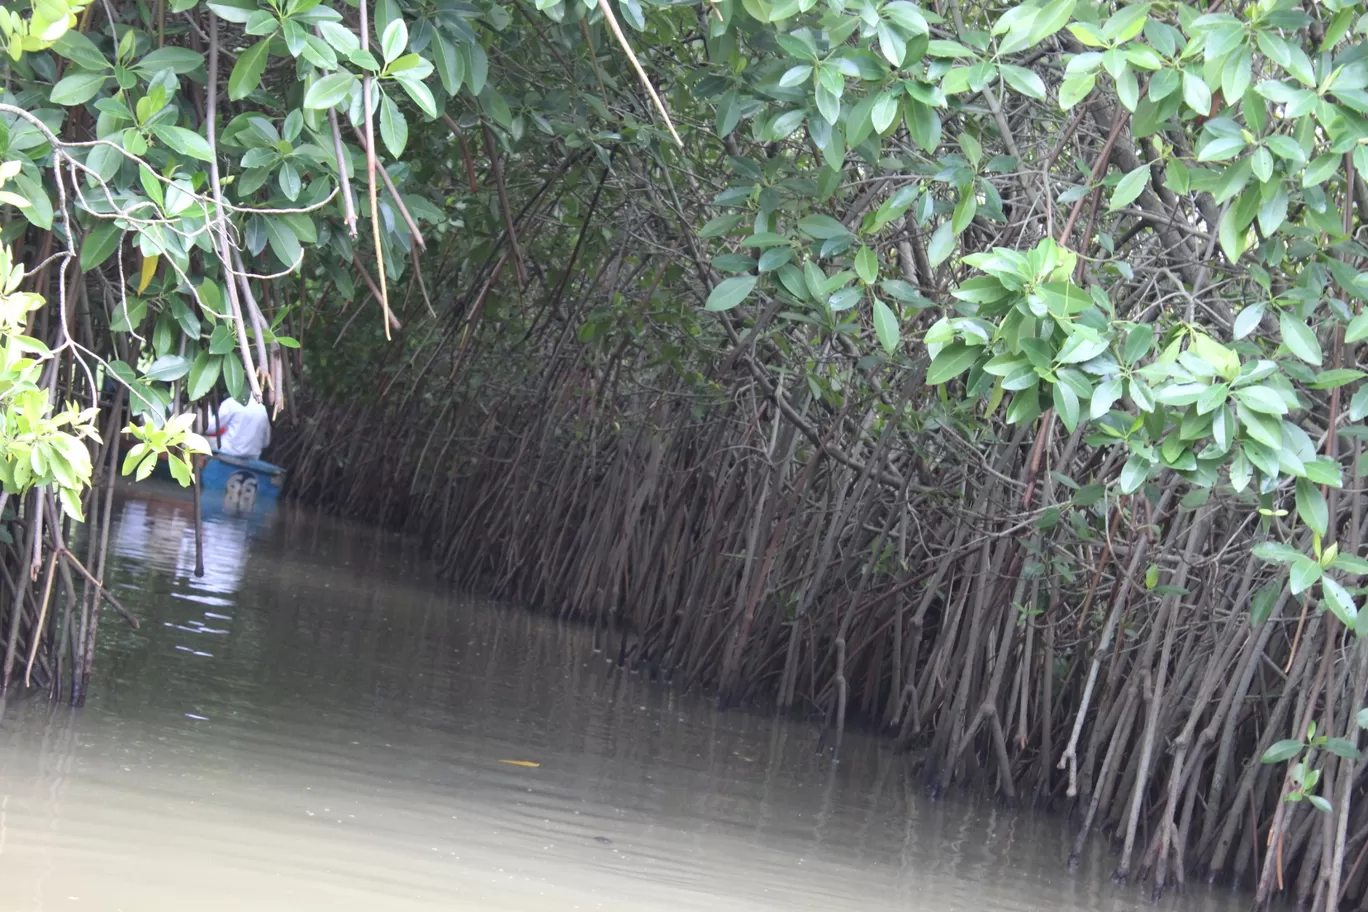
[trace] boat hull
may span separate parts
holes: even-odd
[[[216,454],[206,460],[201,470],[202,495],[206,507],[221,507],[224,513],[232,515],[248,515],[274,510],[284,482],[286,472],[282,467],[260,460],[242,459],[221,454]]]
[[[260,460],[251,460],[220,454],[215,454],[204,459],[201,470],[201,492],[204,515],[252,516],[263,515],[274,512],[285,478],[285,468]],[[168,480],[173,478],[164,459],[153,472],[153,477]]]

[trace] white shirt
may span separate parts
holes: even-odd
[[[245,406],[230,397],[220,405],[217,416],[210,416],[208,435],[220,434],[217,450],[224,454],[249,459],[259,459],[264,448],[270,444],[270,422],[268,412],[263,404],[253,399]]]

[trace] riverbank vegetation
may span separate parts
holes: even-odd
[[[1334,910],[1368,897],[1368,811],[1357,744],[1368,690],[1360,455],[1368,400],[1357,344],[1368,336],[1361,228],[1368,213],[1368,49],[1362,4],[968,3],[730,0],[691,5],[638,2],[287,2],[162,0],[55,11],[43,3],[4,21],[11,48],[7,160],[20,161],[6,236],[34,274],[25,287],[49,300],[12,339],[34,339],[31,386],[55,401],[96,405],[97,377],[114,379],[89,462],[105,478],[168,450],[178,461],[199,445],[179,418],[224,392],[265,396],[275,410],[296,497],[419,535],[452,582],[592,624],[615,661],[741,703],[818,716],[836,752],[848,723],[878,727],[909,755],[934,793],[974,783],[1013,801],[1070,808],[1081,845],[1098,832],[1117,844],[1117,873],[1157,892],[1200,878],[1234,880]],[[90,674],[101,569],[70,558],[53,483],[98,526],[102,492],[60,461],[52,480],[7,478],[6,682],[24,655],[54,693],[74,657]],[[120,455],[121,398],[145,449]]]

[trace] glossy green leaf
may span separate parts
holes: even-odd
[[[1319,487],[1306,478],[1298,478],[1296,484],[1296,504],[1298,516],[1312,531],[1324,537],[1327,531],[1329,517],[1327,503]]]
[[[946,346],[933,360],[927,371],[926,385],[937,386],[952,380],[969,369],[979,359],[982,349],[955,342]]]
[[[1260,758],[1260,762],[1264,764],[1271,764],[1284,762],[1293,758],[1300,754],[1304,747],[1303,743],[1297,740],[1288,739],[1277,742],[1268,748]]]
[[[1334,616],[1340,620],[1348,629],[1355,629],[1358,610],[1353,598],[1345,588],[1328,575],[1323,575],[1320,581],[1326,606]]]
[[[270,38],[255,43],[240,55],[233,67],[228,80],[228,93],[230,100],[237,101],[244,99],[257,88],[265,71],[269,55]]]
[[[266,216],[262,218],[268,243],[273,253],[285,268],[292,269],[300,263],[302,256],[302,248],[299,240],[292,228],[283,218],[276,216]]]
[[[305,94],[303,104],[306,109],[316,110],[331,108],[349,99],[353,88],[357,82],[356,77],[347,72],[337,72],[323,77],[311,85]]]
[[[112,221],[100,221],[83,240],[80,252],[80,267],[83,272],[87,272],[97,267],[110,257],[120,246],[124,232]]]
[[[897,318],[892,309],[876,297],[873,300],[873,320],[876,333],[881,345],[887,353],[892,354],[896,352],[900,345],[900,328]]]
[[[1071,433],[1077,426],[1080,415],[1080,405],[1078,396],[1068,384],[1060,382],[1053,385],[1053,399],[1055,410],[1067,430]]]
[[[928,258],[932,267],[938,266],[946,260],[954,250],[957,238],[949,221],[941,223],[931,237],[927,245]]]
[[[727,311],[739,305],[752,292],[758,280],[758,276],[736,276],[722,281],[713,289],[708,298],[705,307],[708,311]]]
[[[1322,576],[1322,569],[1316,561],[1304,556],[1299,556],[1292,564],[1289,572],[1290,590],[1293,595],[1297,595],[1310,589]]]
[[[220,374],[221,356],[212,355],[206,351],[200,351],[196,356],[190,369],[186,392],[190,401],[197,401],[209,393],[217,382]]]
[[[87,72],[78,70],[65,76],[53,86],[48,96],[52,103],[65,106],[74,106],[83,104],[94,98],[108,81],[110,74],[106,72]]]
[[[408,143],[409,130],[407,122],[399,108],[388,95],[382,92],[380,107],[380,134],[387,150],[396,159],[401,157]]]
[[[213,152],[207,141],[197,133],[184,128],[157,124],[152,127],[152,131],[164,144],[180,154],[201,161],[207,162],[213,160]]]
[[[1321,347],[1314,333],[1304,322],[1291,313],[1286,311],[1280,314],[1279,321],[1283,343],[1293,355],[1310,364],[1318,366],[1322,363],[1323,357]]]
[[[1190,109],[1202,116],[1210,116],[1212,104],[1212,94],[1210,89],[1199,74],[1191,70],[1185,70],[1182,75],[1182,88],[1184,101]]]
[[[1142,165],[1124,175],[1114,189],[1109,205],[1109,211],[1114,211],[1127,207],[1139,197],[1144,190],[1150,178],[1150,169],[1148,165]]]
[[[1042,78],[1036,73],[1028,68],[1006,64],[999,64],[999,71],[1006,82],[1014,91],[1033,99],[1044,100],[1046,96],[1046,87]]]
[[[155,360],[146,371],[146,376],[152,380],[167,382],[178,380],[189,372],[191,365],[190,360],[178,355],[165,355]]]
[[[1252,552],[1255,556],[1265,561],[1284,564],[1291,564],[1303,556],[1298,550],[1282,542],[1265,541],[1255,545]]]

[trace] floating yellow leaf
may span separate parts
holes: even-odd
[[[155,274],[159,263],[159,255],[145,256],[142,261],[141,273],[137,291],[141,294],[146,288]]]
[[[538,768],[541,764],[537,762],[518,760],[500,760],[499,763],[528,768]]]

